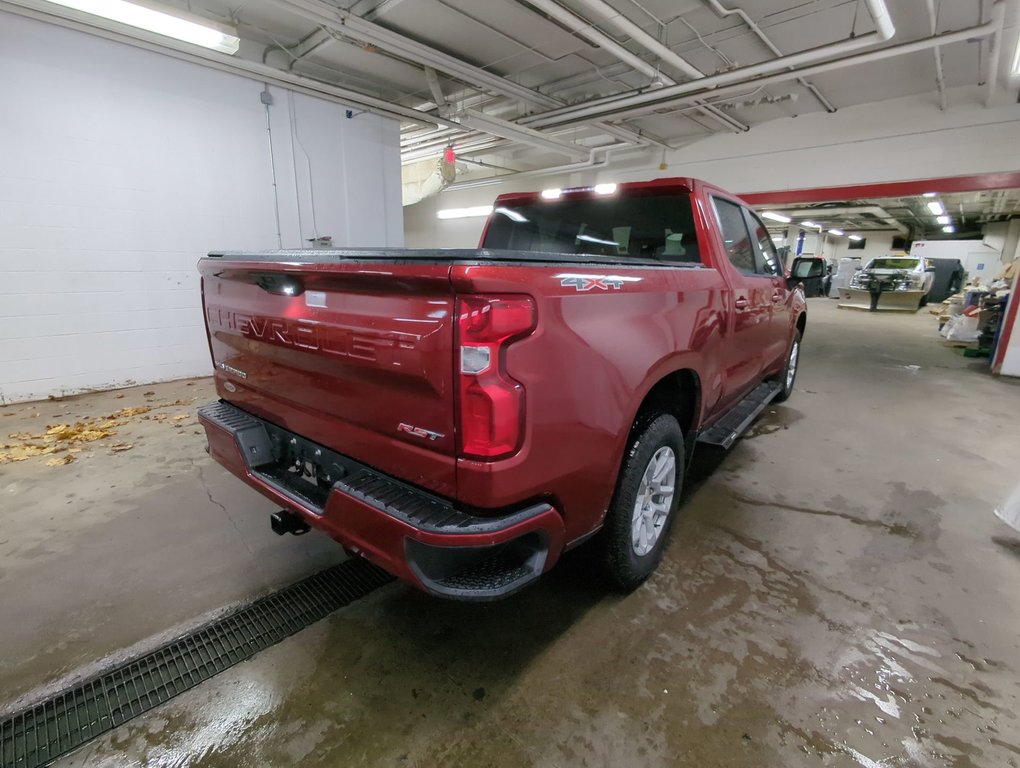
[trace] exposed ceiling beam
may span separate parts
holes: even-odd
[[[429,66],[489,92],[514,98],[524,103],[539,107],[554,108],[563,104],[558,100],[433,48],[425,44],[333,6],[323,0],[270,0],[275,4],[309,20],[327,27],[346,37],[379,47],[420,66]]]
[[[0,0],[0,9],[23,16],[36,19],[205,66],[243,76],[261,82],[285,88],[402,121],[461,129],[458,124],[443,118],[344,87],[288,72],[269,65],[199,47],[140,29],[126,27],[99,17],[39,0]]]

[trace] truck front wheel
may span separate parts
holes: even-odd
[[[666,413],[644,420],[642,427],[635,430],[626,453],[616,491],[601,533],[602,558],[605,573],[612,585],[630,592],[647,579],[659,564],[678,505],[684,476],[685,458],[683,434],[676,419]]]

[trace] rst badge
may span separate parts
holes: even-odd
[[[400,423],[397,428],[399,431],[416,437],[435,441],[445,436],[441,433],[432,431],[405,423]]]

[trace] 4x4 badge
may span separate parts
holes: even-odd
[[[581,276],[568,276],[561,278],[560,282],[562,287],[571,287],[580,292],[584,292],[596,289],[606,291],[611,289],[615,290],[619,290],[625,282],[623,278],[615,276]]]

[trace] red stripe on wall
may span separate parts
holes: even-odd
[[[929,192],[946,193],[1020,188],[1020,170],[990,174],[937,178],[794,190],[780,190],[739,195],[746,202],[753,205],[775,205],[838,201],[868,198],[881,198],[914,196]]]

